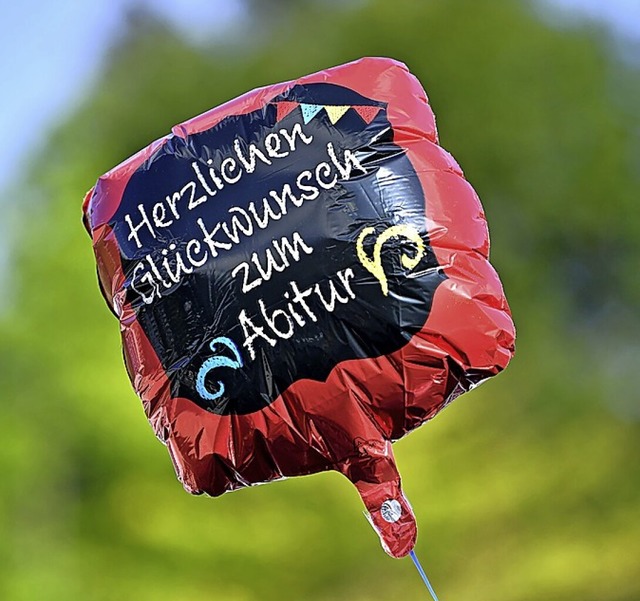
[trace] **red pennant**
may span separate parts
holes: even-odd
[[[292,111],[300,104],[296,102],[286,101],[276,103],[277,109],[277,121],[281,120]]]
[[[353,106],[352,108],[356,110],[356,111],[364,121],[368,124],[373,120],[379,111],[381,107],[373,106]]]

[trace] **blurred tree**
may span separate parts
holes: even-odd
[[[418,544],[443,599],[635,601],[640,595],[636,564],[640,551],[640,411],[634,378],[638,352],[640,224],[637,208],[640,74],[614,60],[600,34],[579,29],[554,29],[527,2],[478,0],[295,2],[252,3],[255,19],[245,29],[246,37],[229,46],[194,47],[148,13],[138,11],[113,51],[93,92],[51,135],[16,193],[22,219],[15,233],[14,306],[0,316],[0,348],[2,452],[0,597],[12,600],[223,599],[389,599],[424,595],[409,564],[388,561],[365,523],[355,493],[336,476],[326,475],[289,481],[212,500],[187,496],[176,481],[165,452],[152,436],[121,364],[117,326],[98,293],[90,244],[78,220],[81,199],[96,177],[185,119],[259,85],[286,79],[365,55],[385,55],[404,60],[425,85],[439,120],[443,144],[460,161],[484,202],[493,234],[494,260],[505,282],[519,329],[519,354],[510,370],[398,446],[398,458],[423,530]]]

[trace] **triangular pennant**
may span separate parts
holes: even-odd
[[[351,107],[348,105],[339,105],[335,106],[329,105],[325,105],[324,107],[331,123],[335,125],[335,124],[347,111]]]
[[[301,103],[300,105],[302,112],[303,120],[305,124],[308,124],[315,115],[323,108],[322,105],[310,104]]]
[[[275,103],[277,108],[277,115],[276,120],[279,121],[285,117],[298,106],[299,103],[295,102],[287,101],[284,101]]]
[[[364,106],[354,106],[353,107],[363,120],[368,124],[375,118],[381,107],[373,106]]]

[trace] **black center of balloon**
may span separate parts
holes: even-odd
[[[430,247],[426,232],[424,195],[416,173],[404,150],[395,144],[385,106],[343,87],[327,84],[297,86],[256,112],[229,117],[200,134],[172,137],[131,176],[119,208],[110,223],[118,240],[126,279],[127,297],[171,384],[171,392],[218,414],[248,414],[268,405],[294,383],[304,378],[323,382],[340,361],[385,356],[403,347],[427,320],[436,286],[445,278]]]

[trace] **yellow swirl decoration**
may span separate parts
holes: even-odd
[[[387,277],[382,264],[382,247],[389,240],[393,238],[405,238],[412,242],[418,247],[413,257],[402,253],[401,262],[406,269],[411,270],[416,267],[425,254],[425,245],[418,231],[410,225],[395,225],[388,228],[379,234],[374,244],[372,258],[368,257],[364,248],[364,242],[366,238],[375,233],[374,227],[367,227],[363,229],[358,238],[356,244],[357,256],[362,265],[379,281],[383,293],[386,297],[389,292]]]

